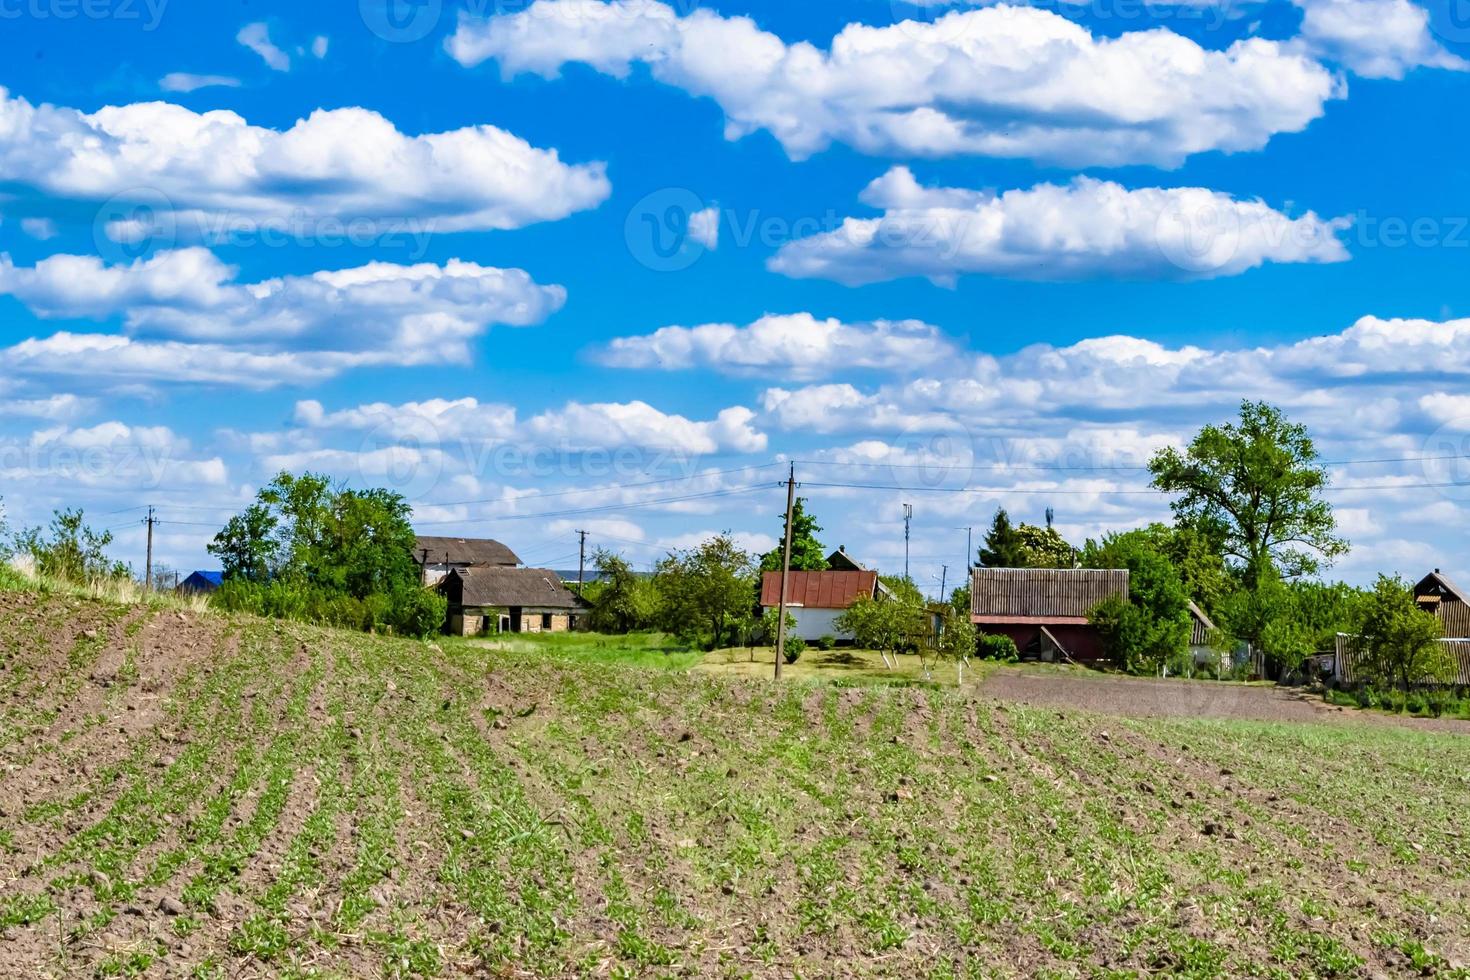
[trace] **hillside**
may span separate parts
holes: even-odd
[[[384,639],[296,626],[0,592],[0,975],[443,975],[788,974],[1329,976],[1446,974],[1469,959],[1470,745],[1462,736],[1356,724],[1287,725],[1198,719],[1123,720],[918,689],[790,685]]]

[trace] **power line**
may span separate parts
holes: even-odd
[[[494,515],[428,522],[415,522],[416,526],[422,527],[482,523],[490,521],[514,521],[579,516],[603,513],[616,513],[628,510],[667,504],[719,498],[769,488],[771,484],[757,484],[741,487],[632,502],[574,509],[514,515]]]
[[[768,469],[780,464],[769,463],[722,470],[708,471],[688,476],[668,478],[637,483],[620,483],[612,487],[586,487],[539,493],[534,493],[508,499],[503,497],[449,502],[424,502],[424,506],[446,507],[488,504],[515,504],[529,500],[547,499],[580,494],[603,492],[609,489],[635,489],[674,483],[691,482],[712,477]]]
[[[919,487],[901,485],[803,481],[802,487],[817,488],[875,490],[902,492],[972,494],[1075,495],[1116,496],[1123,495],[1173,495],[1173,492],[1152,488],[1105,488],[1083,489],[1056,488],[992,487]],[[1470,489],[1470,481],[1463,482],[1386,484],[1351,486],[1332,486],[1323,488],[1322,493],[1345,493],[1431,489]]]
[[[796,460],[803,465],[876,469],[931,470],[959,470],[1067,472],[1113,472],[1120,471],[1147,472],[1150,468],[1145,465],[1079,464],[1063,464],[1049,465],[999,462],[995,463],[972,463],[940,461],[929,463],[890,463],[826,460]],[[1340,466],[1459,461],[1470,461],[1470,454],[1449,454],[1432,456],[1411,456],[1317,461],[1319,466]]]

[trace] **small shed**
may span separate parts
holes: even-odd
[[[835,624],[836,619],[861,598],[873,599],[880,594],[881,587],[877,571],[789,571],[787,579],[787,610],[797,623],[793,634],[809,642],[828,636],[850,642],[853,636],[838,629]],[[760,604],[763,611],[779,608],[781,595],[781,571],[763,572]]]
[[[450,571],[458,569],[493,567],[514,568],[521,565],[521,559],[508,547],[497,540],[432,536],[417,536],[414,557],[421,567],[423,586],[434,586],[444,579]]]
[[[545,568],[477,567],[452,569],[438,585],[448,601],[446,632],[464,636],[498,632],[565,632],[575,628],[586,605],[565,586],[555,572]]]
[[[201,595],[213,593],[219,589],[223,581],[223,571],[202,571],[196,570],[176,587],[175,591],[181,594],[190,594]]]
[[[1089,612],[1108,598],[1129,599],[1129,574],[1128,570],[1071,569],[979,568],[972,571],[971,592],[972,620],[981,632],[1011,637],[1021,654],[1048,660],[1060,658],[1084,661],[1100,660],[1106,655],[1100,633],[1089,621]]]

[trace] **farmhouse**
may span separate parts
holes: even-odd
[[[1037,656],[1044,660],[1063,658],[1075,660],[1096,660],[1105,656],[1101,635],[1089,622],[1088,613],[1103,600],[1114,597],[1129,598],[1129,571],[1125,570],[979,568],[972,571],[971,592],[972,620],[981,632],[1010,636],[1023,656]]]
[[[437,584],[448,601],[446,631],[452,635],[468,636],[494,632],[565,632],[573,629],[584,606],[581,600],[565,587],[554,571],[544,569],[475,566],[451,569]]]
[[[828,636],[843,641],[853,641],[853,636],[836,628],[835,620],[862,597],[870,599],[886,594],[875,570],[825,570],[821,571],[790,571],[787,577],[787,610],[797,623],[792,634],[810,642]],[[763,611],[779,608],[781,593],[781,571],[763,572],[760,604]]]
[[[517,555],[502,543],[494,540],[428,536],[417,536],[414,558],[422,568],[422,585],[427,586],[438,585],[452,570],[475,568],[514,568],[522,564]]]

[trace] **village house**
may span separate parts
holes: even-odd
[[[427,587],[438,585],[452,570],[474,568],[514,568],[522,564],[518,556],[507,546],[496,540],[430,536],[417,536],[414,557],[421,568],[422,584]]]
[[[204,595],[210,594],[218,590],[223,582],[223,571],[195,571],[185,579],[176,587],[175,591],[181,594]]]
[[[448,600],[446,631],[451,635],[468,636],[489,633],[515,633],[566,632],[575,628],[585,604],[566,587],[554,571],[543,569],[483,566],[451,569],[436,586]]]
[[[868,568],[839,548],[828,557],[829,569],[818,571],[789,571],[787,585],[787,612],[797,623],[791,634],[809,642],[831,637],[840,642],[853,642],[854,636],[837,628],[836,620],[859,599],[883,598],[889,594],[876,571]],[[781,571],[769,571],[762,574],[760,605],[763,612],[779,608],[781,593]]]
[[[1115,597],[1127,600],[1129,593],[1129,571],[1125,570],[979,568],[972,570],[971,588],[972,620],[980,632],[1011,637],[1022,656],[1034,656],[1044,660],[1096,661],[1106,656],[1100,632],[1089,622],[1089,611],[1106,599]]]

